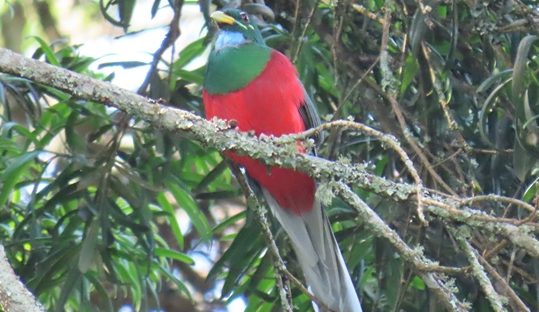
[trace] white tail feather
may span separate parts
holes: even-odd
[[[263,190],[266,199],[273,213],[290,238],[309,288],[318,299],[335,312],[362,312],[361,306],[342,256],[328,220],[317,199],[312,210],[299,216],[282,209],[268,191]]]

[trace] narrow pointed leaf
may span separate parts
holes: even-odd
[[[191,222],[199,234],[203,241],[208,241],[211,236],[211,229],[206,218],[204,214],[200,209],[190,194],[176,184],[172,183],[167,183],[168,188],[176,199],[181,208],[185,210],[189,216]]]
[[[99,223],[94,220],[91,225],[90,225],[82,244],[81,251],[79,256],[78,267],[80,272],[84,273],[88,271],[93,262],[96,255],[96,250],[98,238],[99,230]]]

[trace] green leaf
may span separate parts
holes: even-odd
[[[275,274],[273,271],[273,255],[270,253],[266,253],[261,260],[257,267],[255,271],[251,276],[248,282],[247,287],[253,289],[261,290],[267,293],[274,287],[276,282],[275,278]],[[264,290],[261,289],[265,286]]]
[[[441,18],[445,18],[447,17],[447,13],[448,9],[446,5],[439,5],[437,8],[438,14]]]
[[[151,17],[154,18],[159,8],[160,2],[160,0],[154,0],[154,3],[152,4],[151,13]]]
[[[485,144],[495,147],[496,146],[490,139],[486,131],[487,128],[486,123],[487,118],[493,107],[496,102],[495,100],[501,90],[512,81],[512,78],[508,78],[497,86],[492,91],[482,105],[481,110],[479,114],[479,122],[478,126],[481,138]]]
[[[481,83],[476,92],[481,93],[487,91],[490,87],[496,83],[501,80],[505,80],[508,75],[512,74],[513,69],[507,69],[505,70],[496,72],[488,78]]]
[[[71,293],[75,288],[75,284],[80,281],[81,276],[80,272],[76,267],[72,267],[67,275],[64,279],[59,298],[55,305],[55,311],[60,312],[65,311],[64,307]]]
[[[12,131],[16,132],[22,136],[23,136],[29,139],[33,143],[37,143],[35,135],[30,131],[26,128],[16,122],[6,122],[1,124],[0,129],[3,137],[4,136],[8,136],[8,134]]]
[[[0,207],[5,207],[5,204],[15,185],[26,171],[36,157],[39,155],[40,151],[35,150],[30,152],[25,153],[9,161],[7,167],[4,172],[0,176],[0,182],[2,182],[2,188],[0,192]]]
[[[114,310],[109,291],[106,290],[99,277],[98,275],[93,272],[90,272],[84,276],[91,282],[91,283],[95,288],[100,298],[100,300],[105,302],[106,306],[105,311],[109,312],[113,312]]]
[[[402,97],[406,91],[411,83],[415,78],[415,77],[419,70],[419,66],[418,65],[415,57],[410,54],[409,54],[406,59],[404,67],[402,74],[400,90],[400,94]]]
[[[171,249],[158,247],[158,248],[153,249],[156,256],[160,257],[164,257],[180,261],[187,264],[192,265],[194,264],[194,260],[186,254],[181,252],[177,251]]]
[[[81,252],[80,250],[78,265],[79,270],[83,273],[87,272],[90,267],[94,261],[96,254],[96,250],[98,238],[99,230],[99,223],[95,219],[89,227],[85,237],[82,243]]]
[[[192,300],[191,294],[190,293],[188,289],[183,282],[164,268],[162,266],[158,265],[159,270],[167,277],[177,285],[181,292],[187,295],[188,297],[188,299]]]
[[[215,234],[220,233],[226,229],[227,228],[233,225],[239,221],[243,219],[245,219],[246,213],[247,212],[243,211],[239,213],[226,219],[212,229],[212,232]]]
[[[520,141],[516,135],[514,146],[513,157],[513,165],[515,173],[519,180],[523,182],[530,171],[534,166],[536,162],[535,158],[531,157],[530,153],[521,145]]]
[[[54,52],[46,42],[42,39],[36,36],[34,36],[30,37],[34,39],[39,43],[41,51],[45,54],[46,59],[50,64],[61,67],[60,61],[59,61]],[[38,54],[33,54],[36,55]]]
[[[241,195],[241,190],[232,190],[228,191],[224,190],[224,191],[209,192],[199,193],[196,195],[196,199],[199,200],[210,200],[229,199],[236,198]]]
[[[138,274],[134,266],[127,262],[124,262],[114,266],[117,270],[118,275],[124,283],[128,283],[130,286],[130,291],[133,297],[133,299],[136,303],[140,302],[140,299],[142,295],[141,283],[139,281]]]
[[[532,35],[528,35],[523,38],[519,44],[514,64],[512,76],[512,95],[513,105],[515,105],[518,116],[520,119],[524,119],[524,114],[523,101],[524,91],[527,85],[525,82],[527,64],[529,51],[532,45],[539,37]]]
[[[412,19],[410,30],[410,44],[412,48],[412,55],[417,57],[419,48],[427,31],[427,27],[425,21],[425,15],[420,11],[422,10],[417,10]]]
[[[417,276],[413,276],[415,277],[411,280],[410,285],[412,287],[419,290],[425,290],[426,288],[426,286],[423,280]]]
[[[191,71],[180,69],[176,71],[176,75],[181,78],[189,82],[194,83],[198,85],[202,84],[204,79],[203,74],[204,76],[203,71],[199,69]]]
[[[521,199],[526,202],[531,203],[537,194],[539,187],[539,177],[538,177],[534,179],[534,181],[529,184],[523,194]]]
[[[79,112],[73,111],[68,118],[66,122],[64,132],[65,130],[66,141],[69,147],[74,154],[80,154],[84,152],[86,146],[85,141],[77,131],[77,126],[80,122],[79,117]]]
[[[179,55],[179,59],[175,62],[174,67],[178,70],[182,69],[185,66],[192,61],[195,57],[199,56],[203,53],[206,48],[205,42],[206,38],[203,37],[197,40],[196,40],[180,51]]]
[[[41,293],[57,286],[61,281],[54,279],[54,277],[65,273],[68,268],[67,264],[71,265],[79,250],[78,246],[74,247],[68,242],[60,240],[59,244],[55,245],[53,249],[44,257],[40,259],[35,268],[35,274],[32,278],[28,280],[28,285],[37,293]]]
[[[179,248],[182,249],[184,248],[184,238],[178,223],[175,212],[172,206],[166,198],[165,193],[160,193],[156,196],[156,200],[163,210],[167,213],[166,216],[177,243]]]
[[[401,282],[403,275],[403,263],[401,259],[394,257],[389,260],[384,268],[384,276],[386,277],[384,281],[385,287],[385,292],[388,303],[392,311],[398,311],[398,303],[401,291],[402,291]]]
[[[263,239],[261,234],[261,230],[259,226],[256,222],[248,222],[240,231],[228,249],[213,267],[208,274],[208,279],[214,279],[224,268],[226,264],[229,267],[222,290],[222,296],[225,296],[231,292],[241,279],[249,270],[253,268],[258,258],[262,253],[264,249]]]
[[[120,61],[116,62],[109,62],[101,63],[98,65],[98,69],[100,69],[108,67],[120,67],[126,69],[134,68],[148,65],[148,63],[147,62],[137,61]]]
[[[190,218],[191,222],[199,234],[203,241],[207,241],[211,238],[212,232],[207,220],[205,216],[189,193],[180,187],[176,184],[172,183],[166,183],[167,187],[171,192],[177,201],[179,206],[186,211]]]
[[[136,1],[134,0],[119,0],[118,2],[120,19],[124,30],[126,32],[129,26],[134,9]]]
[[[111,0],[105,3],[106,0],[99,0],[99,7],[102,14],[105,19],[106,20],[112,24],[116,26],[124,27],[124,24],[120,21],[117,20],[108,13],[107,11],[110,7],[116,1]]]
[[[224,172],[228,167],[227,162],[223,160],[208,173],[199,183],[194,189],[193,191],[194,193],[198,193],[205,189]]]

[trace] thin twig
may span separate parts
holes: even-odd
[[[516,245],[527,251],[532,257],[539,258],[539,241],[530,233],[533,227],[537,228],[538,224],[515,225],[508,222],[500,222],[500,218],[495,219],[486,215],[481,218],[481,212],[470,210],[461,211],[450,207],[450,205],[441,203],[431,199],[427,199],[425,208],[431,213],[443,219],[467,223],[475,229],[487,231],[489,233],[501,235]],[[516,220],[508,219],[514,221]]]
[[[391,105],[402,131],[404,137],[408,143],[419,157],[427,170],[434,179],[450,194],[456,195],[456,192],[450,187],[443,180],[433,168],[428,159],[419,147],[410,133],[403,114],[396,99],[397,92],[395,87],[393,87],[396,81],[389,67],[389,56],[387,48],[389,37],[389,32],[391,21],[391,16],[390,11],[388,8],[385,13],[382,36],[380,51],[380,68],[383,79],[382,86],[386,85],[389,86],[389,95],[383,92],[385,98],[388,99]],[[418,209],[418,215],[421,213]]]
[[[342,108],[346,102],[348,100],[355,90],[364,80],[371,72],[378,63],[379,61],[379,56],[376,57],[376,58],[369,67],[354,84],[349,89],[347,93],[342,99],[339,104],[339,105],[333,114],[332,121],[336,120],[340,117],[340,113]]]
[[[144,95],[150,83],[151,79],[155,73],[160,60],[163,54],[177,39],[180,35],[179,20],[180,20],[182,5],[183,7],[183,0],[174,0],[173,10],[174,14],[169,25],[169,30],[162,42],[160,47],[153,54],[153,58],[150,67],[146,76],[143,82],[139,88],[136,93]]]
[[[497,217],[488,215],[476,210],[466,209],[468,210],[462,210],[455,208],[461,206],[456,203],[453,207],[451,204],[430,198],[426,198],[428,199],[424,199],[424,204],[441,208],[449,212],[452,216],[457,217],[460,219],[464,218],[470,220],[483,222],[487,223],[506,223],[514,225],[522,225],[521,221],[516,219],[508,218]],[[539,224],[531,223],[526,225],[534,227],[539,229]]]
[[[439,300],[443,307],[446,311],[459,312],[469,311],[470,309],[469,305],[464,302],[460,302],[456,297],[452,288],[452,281],[448,279],[442,274],[433,273],[427,272],[421,272],[418,274],[424,282],[427,287]]]
[[[438,97],[438,101],[446,119],[447,124],[449,129],[455,133],[457,137],[457,143],[463,147],[467,153],[471,148],[467,143],[459,129],[458,124],[450,111],[449,106],[449,101],[445,95],[442,87],[439,80],[436,75],[440,70],[434,68],[431,59],[430,54],[430,50],[423,41],[421,44],[423,54],[427,62],[427,63],[432,84],[435,90]]]
[[[518,308],[516,311],[530,311],[530,310],[514,291],[508,284],[488,262],[484,257],[478,256],[478,259],[485,269],[492,277],[495,281],[496,285],[504,295],[508,297],[510,301],[514,306]]]
[[[300,12],[301,0],[295,0],[294,17],[294,22],[293,27],[291,32],[292,34],[296,34],[296,30],[298,26],[300,23],[299,16]],[[294,36],[294,38],[298,39],[298,37]],[[298,44],[300,43],[295,43]]]
[[[362,5],[354,3],[353,2],[352,7],[356,12],[357,12],[378,23],[382,25],[385,23],[385,20],[374,13],[371,12],[366,8]]]
[[[475,203],[488,201],[493,202],[501,202],[510,204],[521,207],[529,211],[532,215],[537,213],[536,208],[533,206],[523,201],[514,198],[508,197],[492,194],[488,194],[486,195],[479,195],[467,198],[460,199],[458,203],[462,206],[468,205],[472,205]]]
[[[354,84],[349,90],[348,92],[344,97],[342,101],[345,102],[347,101],[355,90],[371,72],[374,68],[379,62],[380,58],[378,55],[369,67]]]
[[[334,85],[338,87],[340,79],[338,61],[339,57],[338,56],[338,50],[340,47],[341,34],[344,21],[343,13],[344,5],[341,1],[337,1],[333,7],[333,30],[331,46],[331,53],[333,61],[334,81]]]
[[[483,254],[483,258],[487,260],[494,256],[495,255],[501,250],[506,247],[509,243],[510,242],[506,239],[504,239],[498,243],[492,248],[484,251]]]
[[[303,45],[305,39],[306,33],[310,24],[311,23],[315,12],[318,6],[320,0],[317,0],[314,4],[309,14],[308,18],[306,22],[303,26],[301,35],[298,38],[296,49],[294,52],[292,59],[292,63],[296,63]]]

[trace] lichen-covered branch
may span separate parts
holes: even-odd
[[[296,168],[309,174],[319,180],[329,180],[337,178],[342,181],[355,184],[396,199],[403,200],[416,193],[414,185],[394,183],[386,179],[370,174],[364,170],[360,166],[331,161],[303,154],[298,154],[294,143],[282,144],[275,145],[275,139],[265,136],[258,138],[234,131],[226,122],[217,120],[210,122],[201,117],[185,111],[162,105],[129,91],[104,82],[35,60],[27,58],[6,49],[0,49],[0,72],[15,75],[35,82],[62,90],[79,98],[105,104],[114,107],[150,122],[153,126],[172,131],[180,132],[186,136],[217,150],[234,150],[239,154],[245,154],[262,160],[269,165],[275,165]]]
[[[46,310],[38,303],[32,294],[23,284],[13,270],[6,256],[4,248],[1,244],[0,247],[0,311],[19,312],[41,312]]]
[[[420,249],[412,249],[400,238],[398,234],[382,221],[378,215],[372,211],[372,209],[343,183],[338,182],[336,185],[336,191],[342,199],[356,209],[360,218],[365,224],[376,236],[385,238],[392,243],[399,253],[405,260],[413,265],[428,286],[449,311],[467,311],[466,305],[457,299],[455,295],[450,288],[445,285],[445,281],[437,274],[432,272],[449,273],[458,273],[464,270],[460,268],[454,268],[441,266],[428,260]]]
[[[490,303],[494,311],[500,312],[505,311],[504,302],[507,302],[507,299],[499,295],[496,291],[483,267],[479,261],[477,252],[466,239],[464,235],[455,235],[458,231],[454,229],[451,232],[455,238],[459,245],[463,251],[470,264],[472,269],[472,273],[479,283]]]
[[[515,311],[522,311],[529,312],[530,310],[522,301],[517,295],[514,290],[510,287],[505,279],[501,277],[497,271],[482,257],[480,255],[478,258],[480,262],[484,267],[486,272],[488,272],[494,281],[497,289],[503,294],[509,298],[511,304],[514,308]]]
[[[379,237],[383,237],[393,244],[393,245],[406,260],[414,265],[417,270],[424,271],[434,271],[453,274],[462,272],[462,268],[456,268],[440,266],[426,259],[426,258],[420,250],[415,250],[411,248],[400,238],[398,234],[389,227],[377,214],[346,185],[341,182],[335,183],[336,193],[346,202],[356,209],[360,219],[373,234]]]

